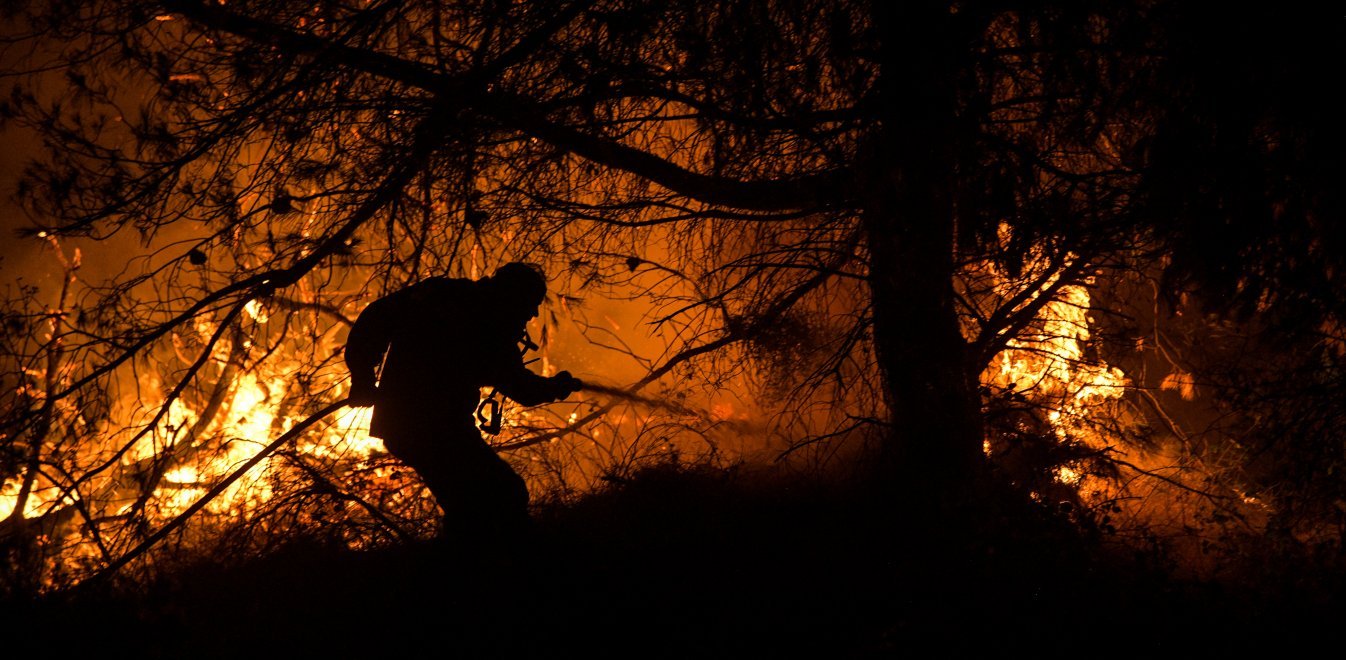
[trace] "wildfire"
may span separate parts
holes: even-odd
[[[1084,286],[1069,285],[1061,288],[1057,299],[1047,303],[1039,313],[1040,329],[1009,341],[1005,350],[995,356],[982,376],[982,383],[1005,392],[1031,392],[1035,400],[1046,405],[1053,429],[1059,438],[1096,438],[1097,433],[1091,420],[1099,405],[1121,397],[1129,383],[1121,371],[1099,360],[1089,360],[1085,354],[1084,345],[1090,338],[1088,311],[1091,297]]]
[[[72,499],[67,496],[62,498],[61,489],[53,485],[47,485],[33,489],[26,501],[22,515],[26,518],[34,518],[42,515],[52,508],[72,504]],[[21,478],[13,478],[0,485],[0,520],[4,520],[13,514],[18,502]]]
[[[1091,277],[1074,284],[1059,281],[1076,257],[1070,254],[1063,261],[1051,262],[1038,251],[1015,277],[992,264],[973,268],[967,278],[983,283],[980,296],[971,296],[973,304],[989,308],[1018,300],[1016,311],[1038,306],[1031,323],[1008,341],[980,375],[980,383],[995,397],[1024,401],[1045,418],[1046,427],[1057,443],[1074,443],[1099,452],[1110,450],[1119,443],[1112,425],[1118,424],[1118,409],[1130,383],[1124,373],[1088,351],[1091,334]],[[1052,468],[1056,483],[1080,488],[1088,477],[1082,465],[1067,463]],[[988,456],[998,450],[988,437],[982,448]],[[1001,226],[1001,240],[1007,244],[1011,238],[1009,227]],[[974,334],[981,328],[968,328]]]
[[[340,360],[321,361],[341,353],[340,329],[302,316],[308,335],[287,344],[275,344],[274,335],[294,332],[295,321],[284,309],[263,300],[248,300],[236,313],[237,332],[221,331],[220,321],[203,318],[172,336],[173,366],[194,363],[208,338],[217,338],[208,355],[209,369],[163,408],[138,402],[164,402],[175,387],[172,367],[146,374],[117,411],[121,421],[87,460],[103,460],[118,443],[135,441],[115,459],[123,474],[106,480],[132,484],[84,489],[95,520],[136,517],[152,530],[181,514],[308,414],[296,401],[340,399],[347,377]],[[761,402],[725,386],[718,394],[695,395],[658,385],[627,401],[581,394],[569,403],[528,410],[506,400],[501,445],[563,427],[574,433],[504,455],[542,492],[557,486],[565,492],[581,492],[614,465],[631,466],[690,454],[688,447],[700,445],[715,453],[716,434],[768,435],[749,423],[764,416]],[[436,518],[434,507],[411,472],[387,457],[382,441],[369,436],[370,408],[344,408],[254,467],[208,503],[187,529],[211,530],[229,524],[263,520],[292,499],[301,524],[326,524],[320,516],[385,516],[369,527],[419,524]],[[1060,287],[1037,313],[1037,321],[990,362],[981,379],[993,391],[1027,394],[1045,408],[1057,438],[1083,438],[1104,446],[1091,421],[1101,403],[1118,399],[1128,382],[1119,371],[1088,356],[1090,296],[1086,285]],[[23,514],[35,516],[73,502],[73,495],[45,481],[32,487]],[[593,312],[607,337],[638,325],[641,312],[619,309]],[[542,333],[539,372],[549,375],[559,367],[576,369],[577,356],[562,354],[554,366],[548,338],[554,327]],[[1008,300],[1036,266],[1018,281],[998,272],[989,297]],[[16,506],[20,483],[13,479],[0,486],[0,514]],[[1084,469],[1062,464],[1055,471],[1061,484],[1078,485],[1084,477]],[[335,513],[317,513],[314,499],[293,498],[311,485],[311,491],[335,496],[320,500]],[[69,545],[90,548],[89,531],[70,524]],[[655,354],[670,348],[661,337],[641,348]],[[557,313],[583,315],[560,297]],[[569,336],[557,344],[565,348],[582,342]],[[373,537],[351,538],[355,547]],[[613,373],[607,364],[593,372]],[[605,409],[596,420],[591,411]]]

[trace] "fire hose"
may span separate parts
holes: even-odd
[[[652,408],[659,408],[682,414],[698,416],[705,414],[687,406],[663,399],[640,395],[625,389],[583,381],[581,381],[580,391],[602,394],[610,397],[648,406]]]

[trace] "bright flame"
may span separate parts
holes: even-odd
[[[200,477],[195,467],[189,466],[184,466],[169,471],[164,476],[164,481],[173,484],[194,484],[200,482]]]
[[[48,485],[38,485],[31,490],[25,503],[23,514],[23,518],[35,518],[42,515],[54,507],[73,503],[73,498],[69,496],[60,498],[61,489]],[[22,479],[17,477],[0,484],[0,521],[12,515],[18,503],[18,495],[21,488]]]
[[[1075,485],[1081,482],[1083,475],[1077,471],[1067,466],[1059,466],[1056,471],[1056,479],[1060,482],[1069,485]]]
[[[267,315],[261,304],[258,300],[254,299],[249,301],[244,305],[244,310],[252,318],[259,323],[266,323],[268,319]]]
[[[1099,361],[1086,359],[1084,345],[1090,338],[1088,312],[1091,298],[1086,287],[1071,285],[1061,288],[1057,299],[1046,304],[1039,314],[1041,329],[1007,341],[1007,348],[994,358],[982,377],[982,382],[1002,391],[1030,392],[1049,408],[1048,417],[1058,437],[1064,439],[1069,436],[1087,440],[1096,434],[1090,421],[1098,405],[1121,397],[1129,383],[1122,371]]]
[[[997,305],[1018,304],[1011,313],[1038,305],[1033,321],[1008,340],[980,376],[980,382],[996,397],[1027,401],[1031,410],[1039,411],[1052,436],[1059,442],[1081,443],[1091,450],[1106,451],[1117,443],[1118,406],[1130,383],[1120,370],[1089,354],[1091,298],[1087,280],[1081,284],[1059,282],[1062,269],[1077,257],[1072,255],[1054,263],[1038,252],[1025,261],[1020,276],[1013,277],[991,263],[970,270],[971,303],[982,307],[981,318],[989,318]],[[1087,479],[1086,465],[1074,464],[1053,466],[1053,481],[1079,489]],[[1002,224],[999,237],[1008,248],[1012,230]],[[989,457],[997,450],[990,437],[983,444],[983,450]],[[982,329],[970,328],[974,335]],[[1041,296],[1052,296],[1044,302]]]

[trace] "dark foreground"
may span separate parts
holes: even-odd
[[[275,556],[225,569],[207,562],[133,594],[90,593],[5,605],[6,649],[35,651],[37,658],[109,654],[113,657],[375,656],[452,657],[765,657],[782,653],[810,657],[946,657],[967,652],[1132,655],[1289,650],[1346,641],[1340,577],[1268,565],[1263,575],[1223,583],[1182,581],[1159,569],[1154,560],[1078,534],[1073,527],[1010,492],[984,493],[969,504],[937,506],[889,489],[766,485],[730,472],[654,471],[575,506],[543,511],[530,544],[507,552],[476,552],[457,543],[430,543],[359,553],[299,544]]]

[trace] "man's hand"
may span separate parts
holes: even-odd
[[[376,398],[376,387],[371,383],[353,383],[347,401],[347,405],[354,407],[366,407],[374,405]]]
[[[582,389],[583,385],[582,381],[572,375],[567,371],[562,371],[552,377],[552,383],[555,388],[556,398],[558,400],[564,399],[572,393],[577,392]]]

